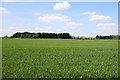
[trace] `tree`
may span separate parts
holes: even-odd
[[[70,34],[68,33],[59,33],[58,36],[58,38],[67,39],[71,39],[72,38]]]
[[[72,38],[70,34],[68,33],[58,33],[60,34],[54,33],[36,33],[24,32],[22,33],[18,32],[14,34],[13,34],[12,38],[56,38],[67,39],[71,39]]]
[[[97,35],[96,38],[97,39],[101,38]]]
[[[2,38],[9,38],[7,35]]]

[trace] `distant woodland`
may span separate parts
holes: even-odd
[[[90,37],[82,37],[76,36],[78,37],[74,36],[73,36],[68,33],[37,33],[23,32],[18,32],[9,37],[8,36],[4,36],[4,38],[47,38],[51,39],[49,38],[53,39],[57,39],[55,38],[62,39],[92,39],[90,40],[95,39],[120,39],[120,35],[114,35],[104,36],[98,35],[95,37],[94,38]]]

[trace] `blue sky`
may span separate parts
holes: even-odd
[[[116,2],[69,2],[65,1],[63,2],[58,3],[54,2],[3,2],[3,3],[0,8],[0,14],[2,14],[2,19],[0,22],[1,24],[2,22],[2,34],[0,34],[0,35],[4,36],[7,35],[9,36],[15,33],[16,32],[26,32],[24,31],[33,32],[54,32],[58,33],[63,32],[68,32],[72,35],[77,36],[87,36],[106,35],[117,34],[118,30],[118,25],[117,27],[118,21],[118,3]]]
[[[57,1],[57,2],[61,1],[65,1],[66,0],[1,0],[3,2],[56,2]],[[73,2],[118,2],[120,0],[67,0],[66,1]]]

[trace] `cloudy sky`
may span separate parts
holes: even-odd
[[[24,31],[33,32],[54,32],[58,33],[63,32],[68,32],[72,35],[77,36],[87,36],[106,35],[117,34],[118,30],[118,25],[117,27],[118,19],[118,3],[116,2],[66,2],[68,1],[60,2],[14,2],[10,1],[12,2],[4,2],[2,3],[4,4],[0,5],[0,12],[2,19],[0,22],[1,26],[2,26],[2,30],[0,28],[0,32],[2,31],[2,35],[1,33],[0,36],[4,36],[7,35],[9,36],[16,32],[26,32]]]

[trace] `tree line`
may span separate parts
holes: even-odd
[[[10,37],[13,38],[56,38],[67,39],[71,39],[71,35],[68,33],[57,33],[59,34],[55,33],[36,33],[24,32],[22,33],[18,32],[14,34]]]
[[[87,40],[101,39],[120,39],[120,35],[111,35],[105,36],[97,35],[97,36],[93,38],[94,37],[82,37],[76,36],[72,36],[68,33],[37,33],[23,32],[18,32],[9,37],[5,36],[3,37],[6,38],[54,38],[67,39],[74,39]]]
[[[120,35],[115,35],[103,36],[100,35],[99,37],[97,34],[96,39],[120,39]]]

